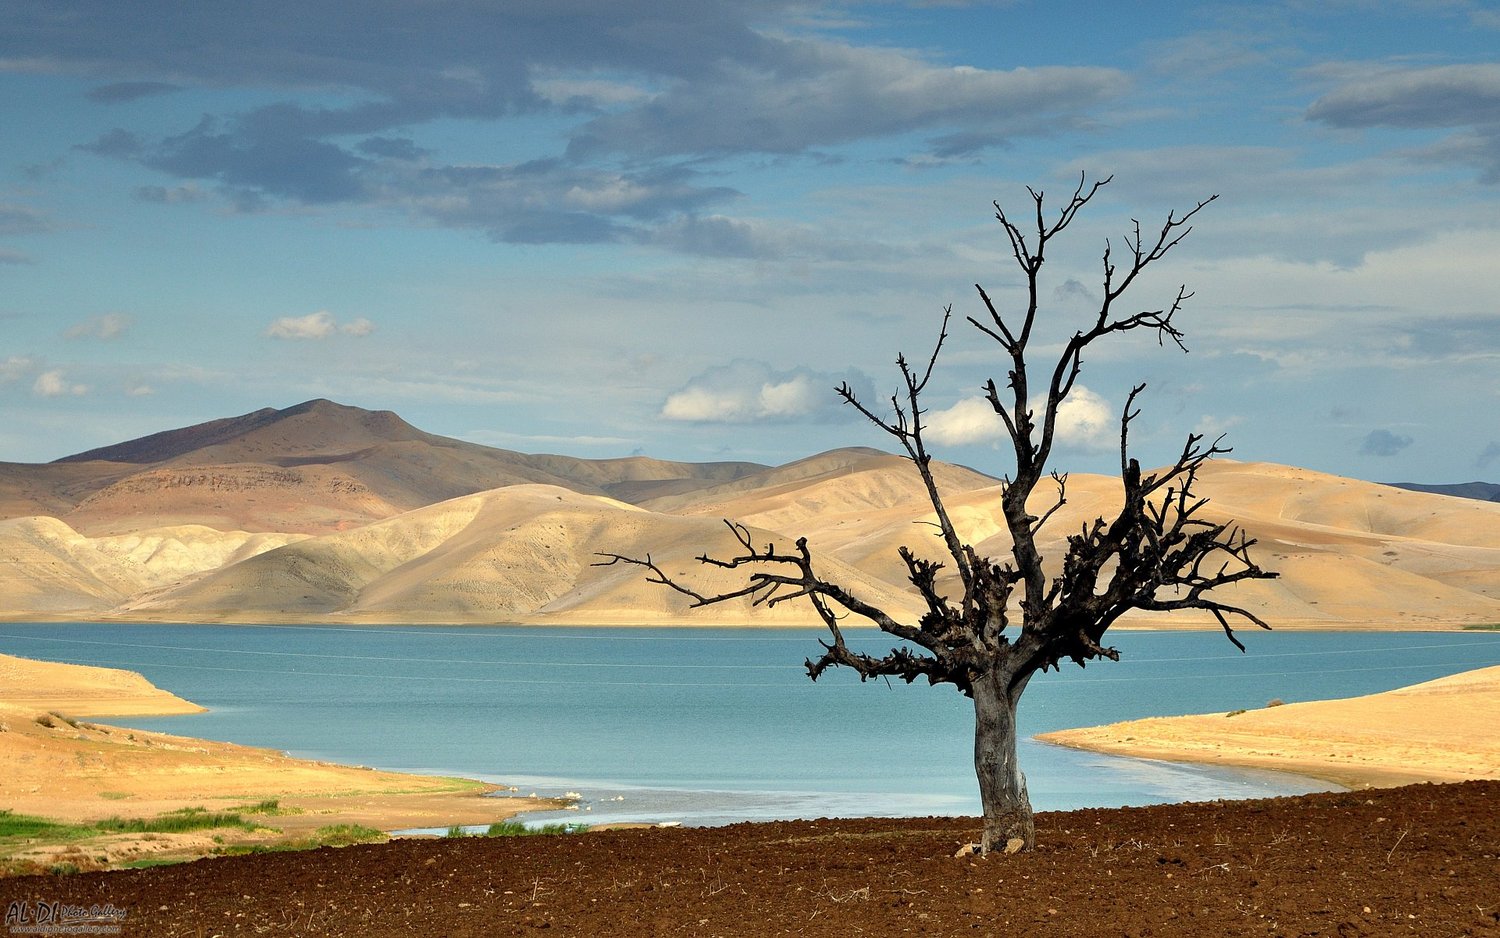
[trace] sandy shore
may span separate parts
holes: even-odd
[[[0,656],[0,799],[0,809],[75,823],[110,817],[151,817],[188,807],[227,812],[269,800],[278,802],[274,813],[249,818],[267,829],[261,833],[235,832],[234,841],[267,842],[307,835],[331,825],[358,825],[379,830],[488,824],[523,812],[557,807],[554,801],[510,796],[509,789],[473,780],[396,773],[290,757],[277,751],[86,722],[79,718],[202,712],[202,708],[156,687],[135,673]],[[114,861],[208,851],[215,844],[210,831],[196,834],[112,837],[99,844],[97,853]],[[31,856],[22,845],[12,845],[9,856]]]
[[[1354,788],[1385,787],[1423,781],[1440,782],[1500,778],[1500,735],[1493,730],[1500,722],[1500,667],[1490,667],[1378,694],[1346,699],[1289,704],[1242,712],[1146,719],[1042,734],[1037,739],[1066,746],[1128,756],[1272,769],[1326,779]]]
[[[204,712],[204,708],[154,686],[140,674],[125,670],[67,664],[0,655],[0,702],[13,706],[60,713],[69,716],[120,716],[171,715]]]

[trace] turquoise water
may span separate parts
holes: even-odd
[[[116,720],[138,727],[281,749],[294,755],[393,769],[484,778],[544,794],[581,793],[584,811],[567,819],[670,821],[698,824],[781,817],[977,813],[969,702],[951,689],[870,682],[834,670],[812,684],[800,664],[817,650],[817,630],[136,625],[134,624],[0,624],[0,651],[23,656],[137,670],[157,684],[211,709],[204,715]],[[1500,662],[1500,635],[1477,633],[1260,633],[1245,633],[1249,651],[1241,655],[1217,632],[1112,632],[1123,659],[1034,677],[1020,706],[1023,734],[1149,716],[1261,707],[1274,697],[1290,702],[1371,693]],[[1027,740],[1020,753],[1034,802],[1040,810],[1299,793],[1328,787],[1310,779],[1092,755]],[[874,651],[891,647],[877,632],[850,633],[851,644]]]

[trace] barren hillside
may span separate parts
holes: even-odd
[[[683,596],[646,583],[640,567],[595,567],[600,552],[646,556],[712,594],[743,582],[695,561],[703,551],[725,557],[737,547],[721,518],[751,526],[758,545],[807,539],[823,574],[893,611],[914,612],[898,547],[942,560],[924,487],[905,460],[870,449],[838,449],[776,468],[746,463],[684,464],[639,457],[605,460],[517,454],[426,434],[391,414],[316,401],[159,434],[44,466],[0,465],[0,507],[13,515],[0,523],[0,614],[7,618],[141,618],[196,621],[357,619],[388,622],[815,623],[811,610],[798,604],[752,609],[747,602],[694,612]],[[1259,541],[1258,557],[1282,577],[1238,586],[1234,597],[1279,627],[1447,627],[1500,620],[1500,504],[1414,492],[1283,466],[1218,460],[1203,467],[1199,490],[1210,498],[1204,517],[1234,520]],[[999,481],[964,467],[936,464],[935,473],[959,533],[986,555],[1003,560],[1010,548],[999,512]],[[1075,475],[1068,479],[1066,504],[1043,527],[1041,546],[1053,560],[1083,523],[1116,510],[1120,483],[1112,477]],[[1211,625],[1204,620],[1136,618],[1138,624]],[[1056,497],[1042,485],[1032,509],[1040,516]]]

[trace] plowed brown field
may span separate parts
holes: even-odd
[[[419,936],[572,935],[1019,935],[1078,936],[1401,935],[1500,935],[1500,782],[1472,782],[1254,801],[1040,814],[1037,851],[1015,857],[954,858],[954,851],[977,833],[974,819],[833,820],[754,824],[709,829],[629,830],[506,839],[405,840],[379,845],[206,860],[156,869],[0,880],[0,908],[19,903],[110,904],[125,913],[123,934],[165,936],[262,935]]]

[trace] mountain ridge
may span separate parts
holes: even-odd
[[[1465,482],[1467,483],[1435,484],[1404,482],[1386,484],[1405,490],[1487,501],[1500,501],[1500,483],[1494,483],[1478,481]]]
[[[43,514],[60,518],[86,534],[115,534],[165,524],[202,524],[223,530],[284,531],[319,534],[376,521],[444,500],[509,485],[550,484],[576,491],[634,501],[666,493],[680,494],[770,469],[751,462],[682,463],[636,456],[597,460],[550,454],[530,455],[427,433],[388,410],[373,411],[316,398],[284,409],[269,408],[165,431],[67,456],[47,464],[0,464],[0,518]]]
[[[605,460],[514,453],[426,433],[393,414],[316,400],[155,434],[46,464],[0,466],[0,619],[302,622],[664,624],[819,624],[806,604],[693,606],[688,597],[649,583],[638,566],[598,566],[601,554],[649,555],[661,568],[711,594],[743,585],[741,572],[704,566],[699,556],[731,557],[740,549],[721,521],[745,523],[756,543],[790,544],[805,536],[821,573],[889,611],[915,620],[920,613],[897,550],[902,545],[936,561],[944,557],[925,488],[906,459],[862,446],[833,450],[775,467],[746,462],[681,463],[636,456]],[[1221,459],[1202,467],[1203,517],[1232,519],[1259,541],[1258,558],[1282,578],[1237,586],[1230,600],[1255,609],[1279,627],[1445,628],[1500,621],[1500,504],[1412,491],[1286,466]],[[954,524],[981,555],[1004,559],[1010,546],[998,505],[1002,482],[966,467],[934,462],[933,467]],[[1075,474],[1068,478],[1067,502],[1040,532],[1039,545],[1054,564],[1078,525],[1117,510],[1119,478]],[[1131,625],[1215,627],[1209,620],[1131,616]],[[1056,493],[1038,490],[1035,514],[1047,512]]]

